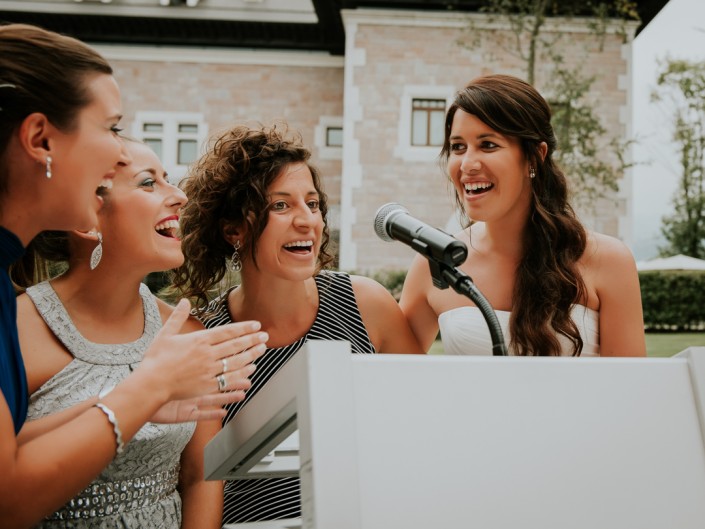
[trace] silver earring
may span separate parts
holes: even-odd
[[[529,177],[533,179],[534,178],[536,177],[536,173],[534,168],[532,167],[531,166],[529,173]]]
[[[51,168],[52,160],[51,156],[47,155],[46,160],[46,177],[47,179],[51,179],[52,175],[52,170]]]
[[[233,272],[240,272],[242,268],[242,262],[239,250],[241,248],[241,244],[239,240],[235,240],[237,241],[233,244],[234,251],[230,259],[228,264],[228,268]]]
[[[97,267],[101,260],[102,256],[102,235],[100,232],[96,232],[98,240],[98,245],[94,249],[91,255],[90,262],[89,266],[92,271]]]

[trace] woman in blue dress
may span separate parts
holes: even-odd
[[[117,129],[121,116],[120,92],[108,63],[91,48],[74,39],[26,25],[0,25],[0,297],[0,517],[3,527],[29,527],[60,507],[88,484],[158,410],[171,410],[174,422],[214,417],[213,410],[200,408],[237,400],[237,394],[219,392],[240,375],[223,374],[223,358],[236,366],[238,353],[260,341],[253,322],[223,328],[219,333],[203,331],[187,334],[179,332],[190,314],[188,302],[181,302],[152,343],[139,367],[109,394],[27,425],[28,387],[17,335],[17,304],[9,270],[37,234],[46,230],[88,230],[95,226],[102,200],[97,193],[99,186],[109,187],[116,165],[129,161]],[[30,279],[30,269],[12,269],[19,282]]]

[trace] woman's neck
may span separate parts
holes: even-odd
[[[280,347],[292,343],[303,336],[310,328],[315,320],[319,304],[318,290],[314,278],[310,278],[303,281],[291,281],[278,278],[266,278],[259,274],[243,274],[241,285],[229,293],[228,302],[228,310],[235,321],[256,320],[261,322],[263,330],[269,333],[268,347]]]
[[[471,229],[471,234],[470,241],[473,248],[481,253],[489,253],[498,255],[518,261],[523,254],[525,223],[496,222],[492,223],[475,223]]]
[[[140,292],[140,278],[129,278],[110,273],[107,269],[102,271],[85,269],[70,269],[65,274],[51,281],[52,286],[79,331],[86,339],[98,343],[126,343],[138,339],[144,331],[144,310]]]

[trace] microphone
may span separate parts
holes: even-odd
[[[396,240],[405,244],[429,259],[446,264],[452,267],[460,265],[466,260],[468,253],[466,245],[452,236],[441,230],[430,226],[412,217],[407,209],[398,203],[389,203],[380,207],[376,213],[374,223],[375,232],[383,240],[389,242]]]

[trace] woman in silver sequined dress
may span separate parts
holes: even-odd
[[[111,190],[106,191],[96,230],[41,238],[41,255],[58,258],[65,250],[70,269],[55,279],[31,287],[18,299],[20,342],[24,356],[30,393],[29,420],[37,419],[89,400],[124,380],[139,364],[144,352],[171,313],[173,308],[151,294],[141,280],[149,272],[173,268],[183,261],[177,230],[179,210],[187,202],[184,194],[169,182],[157,156],[144,143],[126,142],[131,161],[118,167]],[[219,420],[172,424],[169,416],[158,416],[141,428],[109,466],[89,486],[38,526],[45,528],[123,528],[164,527],[218,528],[221,521],[222,483],[203,481],[203,447],[219,428]],[[223,370],[240,370],[229,389],[247,390],[253,366],[232,364]],[[193,318],[184,325],[184,331],[198,331],[203,327]],[[252,352],[264,351],[262,344]]]

